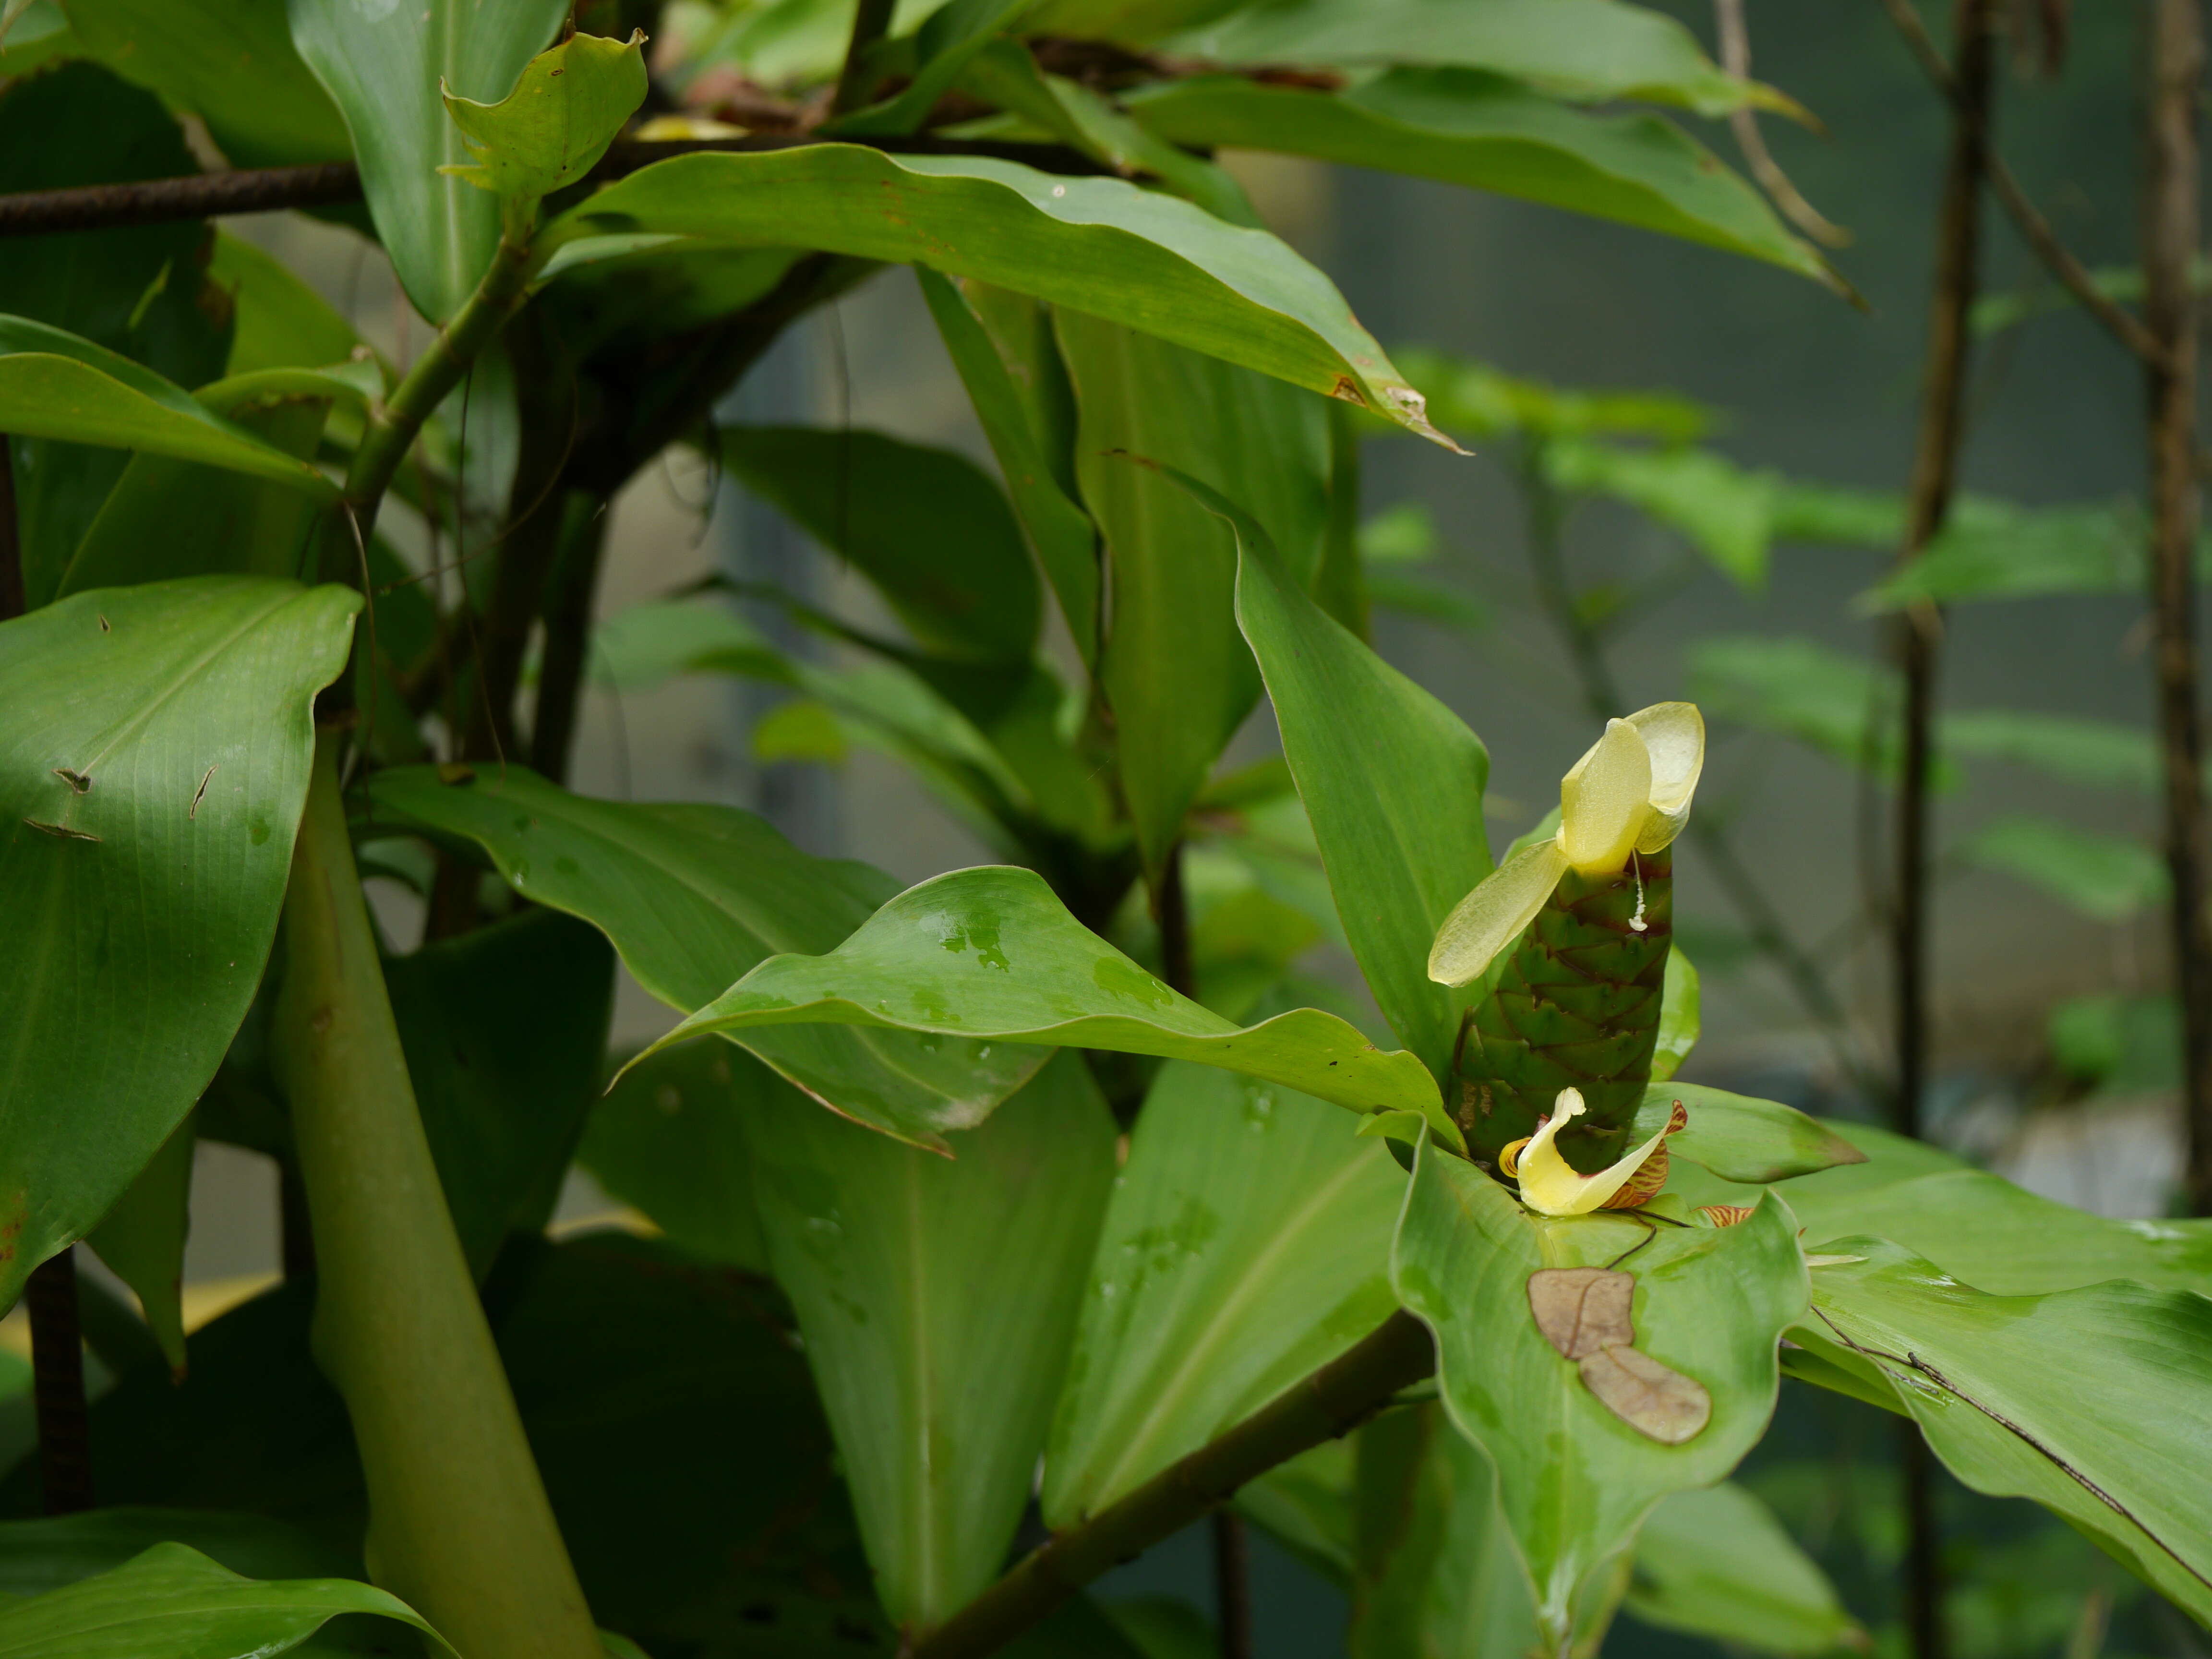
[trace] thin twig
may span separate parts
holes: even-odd
[[[1748,169],[1778,210],[1804,234],[1829,248],[1842,248],[1851,244],[1851,233],[1827,219],[1808,203],[1772,157],[1763,139],[1753,109],[1747,103],[1730,112],[1731,129]],[[1750,41],[1741,0],[1714,0],[1722,66],[1739,79],[1748,80],[1751,74]]]
[[[7,433],[0,431],[0,622],[22,615],[27,606],[18,511],[12,467],[12,441]]]

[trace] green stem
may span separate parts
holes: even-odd
[[[833,98],[831,113],[843,114],[863,105],[872,87],[866,71],[866,59],[872,48],[888,33],[896,0],[858,0],[848,48]]]
[[[366,1476],[371,1518],[366,1553],[373,1578],[422,1612],[467,1659],[601,1659],[601,1645],[548,1501],[440,1186],[409,1078],[352,853],[337,781],[335,741],[320,738],[283,913],[288,967],[276,1012],[276,1060],[289,1099],[300,1170],[310,1210],[319,1279],[313,1339],[318,1361],[346,1400]]]
[[[1400,1310],[1357,1345],[1232,1429],[1091,1517],[1054,1535],[945,1624],[911,1644],[903,1659],[981,1659],[1044,1619],[1100,1575],[1176,1533],[1227,1502],[1242,1485],[1327,1440],[1342,1437],[1386,1406],[1396,1393],[1427,1377],[1434,1370],[1434,1349],[1426,1330],[1411,1316]]]
[[[384,494],[425,422],[456,386],[523,300],[534,263],[531,241],[510,228],[474,293],[408,372],[381,409],[373,413],[348,473],[342,498],[363,538],[374,526]]]

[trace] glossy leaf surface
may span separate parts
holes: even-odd
[[[1355,1137],[1342,1115],[1322,1103],[1272,1083],[1178,1062],[1164,1067],[1139,1115],[1082,1304],[1082,1326],[1047,1454],[1042,1501],[1047,1524],[1058,1528],[1094,1513],[1229,1427],[1371,1332],[1395,1309],[1387,1275],[1389,1235],[1405,1191],[1404,1174],[1377,1140]]]
[[[1822,1253],[1856,1257],[1814,1270],[1813,1314],[1792,1339],[1862,1376],[1918,1420],[1933,1449],[1966,1485],[1991,1495],[2029,1497],[2052,1508],[2200,1621],[2212,1620],[2212,1500],[2201,1474],[2212,1456],[2212,1419],[2196,1407],[2212,1356],[2212,1297],[2118,1281],[2037,1297],[1994,1297],[1960,1282],[1902,1247],[1859,1236],[1828,1243]]]
[[[1486,1450],[1498,1468],[1502,1506],[1534,1585],[1540,1626],[1555,1646],[1573,1629],[1576,1601],[1662,1496],[1721,1479],[1763,1434],[1777,1395],[1776,1340],[1803,1313],[1806,1280],[1792,1217],[1771,1198],[1739,1226],[1668,1228],[1614,1214],[1554,1219],[1533,1216],[1473,1165],[1423,1147],[1393,1255],[1393,1279],[1402,1303],[1437,1334],[1440,1394],[1455,1425]],[[1604,1267],[1632,1274],[1634,1351],[1700,1387],[1710,1401],[1711,1419],[1680,1443],[1662,1443],[1602,1404],[1532,1316],[1530,1277],[1540,1270]]]
[[[440,169],[503,198],[533,200],[580,180],[599,161],[646,95],[647,78],[642,55],[643,34],[637,31],[627,42],[586,33],[574,33],[529,60],[513,90],[494,103],[444,92],[443,104],[473,158],[470,162]]]
[[[950,276],[975,278],[1159,335],[1181,345],[1365,405],[1398,424],[1430,436],[1421,404],[1323,275],[1271,235],[1224,224],[1193,204],[1111,179],[1057,179],[1016,164],[975,157],[890,156],[856,147],[827,144],[763,154],[690,155],[659,163],[599,192],[547,228],[548,246],[583,236],[672,233],[739,246],[805,246],[866,258],[926,264]]]
[[[418,11],[400,15],[344,0],[287,0],[290,30],[296,49],[346,122],[372,218],[410,301],[433,322],[444,322],[457,312],[490,263],[499,238],[500,207],[495,198],[438,169],[471,163],[462,131],[447,116],[441,89],[478,100],[506,98],[530,60],[549,45],[568,9],[556,0],[429,0]]]
[[[1864,1161],[1864,1155],[1849,1140],[1810,1116],[1783,1104],[1699,1085],[1669,1082],[1650,1085],[1626,1139],[1638,1143],[1665,1127],[1676,1101],[1687,1108],[1688,1125],[1667,1140],[1669,1154],[1698,1164],[1725,1180],[1750,1183],[1770,1182]]]
[[[762,1063],[730,1044],[700,1043],[669,1049],[625,1072],[592,1112],[576,1158],[611,1196],[647,1215],[672,1243],[707,1260],[765,1274],[769,1271],[767,1254],[752,1197],[751,1163],[744,1131],[748,1106],[769,1087]]]
[[[655,1048],[709,1032],[736,1032],[793,1024],[853,1024],[963,1037],[985,1044],[1045,1043],[1194,1060],[1296,1087],[1357,1111],[1409,1110],[1441,1117],[1433,1082],[1410,1054],[1379,1051],[1347,1022],[1315,1009],[1297,1010],[1243,1029],[1185,999],[1076,922],[1034,872],[989,866],[931,878],[889,901],[840,947],[824,956],[772,957],[688,1018]]]
[[[433,768],[395,769],[375,775],[369,793],[377,807],[483,848],[512,886],[534,902],[582,917],[605,933],[641,985],[671,1007],[696,1010],[766,957],[781,951],[827,950],[850,933],[890,893],[890,881],[864,865],[808,857],[756,816],[718,805],[613,803],[572,794],[517,766],[489,769],[448,786]],[[1042,1055],[1012,1048],[882,1033],[827,1030],[764,1033],[744,1041],[774,1067],[847,1115],[917,1144],[939,1147],[940,1130],[973,1126],[1029,1075]]]
[[[122,1565],[150,1547],[163,1542],[185,1543],[236,1574],[258,1579],[344,1577],[360,1565],[349,1553],[283,1522],[248,1513],[118,1505],[64,1516],[0,1522],[0,1589],[18,1596],[35,1595]]]
[[[1227,520],[1237,536],[1237,617],[1267,685],[1289,765],[1310,820],[1348,941],[1376,1000],[1400,1037],[1440,1079],[1447,1076],[1465,994],[1430,981],[1425,966],[1438,925],[1492,867],[1481,807],[1489,757],[1480,740],[1435,697],[1387,664],[1305,596],[1261,527],[1200,485],[1197,499]]]
[[[341,670],[358,600],[349,591],[252,579],[214,578],[85,593],[0,627],[0,885],[12,896],[0,920],[0,997],[14,1012],[0,1042],[0,1192],[9,1194],[12,1251],[0,1265],[0,1303],[10,1302],[29,1269],[96,1223],[182,1119],[212,1075],[255,992],[277,920],[311,756],[311,698]]]
[[[453,1653],[428,1625],[396,1598],[366,1583],[332,1579],[266,1582],[244,1579],[182,1543],[156,1545],[124,1566],[0,1610],[0,1654],[31,1659],[66,1653],[75,1659],[234,1659],[234,1656],[278,1654],[295,1648],[335,1616],[367,1613],[399,1620],[427,1633],[438,1652]]]
[[[1267,150],[1426,178],[1527,199],[1718,247],[1819,278],[1826,269],[1814,250],[1786,230],[1753,187],[1671,122],[1653,114],[1589,117],[1500,76],[1463,70],[1395,70],[1339,94],[1322,94],[1229,76],[1180,80],[1133,101],[1132,111],[1149,129],[1181,145]]]
[[[749,1101],[745,1122],[754,1164],[754,1194],[776,1279],[791,1297],[853,1490],[879,1595],[895,1622],[921,1630],[942,1621],[997,1577],[1031,1486],[1114,1173],[1114,1123],[1081,1057],[1068,1053],[1055,1058],[981,1127],[954,1136],[949,1160],[836,1121],[779,1083]]]

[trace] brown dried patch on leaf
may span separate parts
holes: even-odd
[[[1539,1330],[1565,1359],[1580,1361],[1612,1346],[1632,1344],[1635,1335],[1631,1312],[1635,1280],[1630,1273],[1595,1267],[1540,1270],[1531,1274],[1527,1284],[1528,1300]]]
[[[1583,1385],[1614,1415],[1649,1438],[1668,1445],[1683,1444],[1698,1434],[1711,1419],[1712,1406],[1710,1394],[1698,1383],[1629,1346],[1611,1346],[1581,1358],[1577,1366]]]

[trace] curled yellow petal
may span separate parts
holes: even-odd
[[[1674,702],[1653,705],[1626,717],[1645,742],[1651,769],[1648,819],[1634,848],[1638,854],[1655,854],[1670,844],[1686,823],[1702,769],[1705,750],[1705,729],[1701,714],[1693,703]]]
[[[1557,839],[1547,839],[1523,848],[1496,869],[1461,901],[1440,927],[1428,960],[1430,978],[1446,985],[1463,985],[1480,976],[1500,951],[1513,942],[1529,924],[1553,892],[1567,865]]]
[[[1609,873],[1621,870],[1638,845],[1650,817],[1653,776],[1652,759],[1642,734],[1628,720],[1609,720],[1605,732],[1562,779],[1559,843],[1568,862],[1587,875]]]
[[[1522,1201],[1530,1209],[1553,1216],[1585,1215],[1599,1209],[1634,1179],[1645,1163],[1681,1123],[1679,1115],[1657,1133],[1598,1174],[1584,1176],[1570,1165],[1554,1145],[1558,1133],[1587,1109],[1580,1091],[1570,1088],[1558,1093],[1553,1113],[1518,1152],[1516,1165]]]

